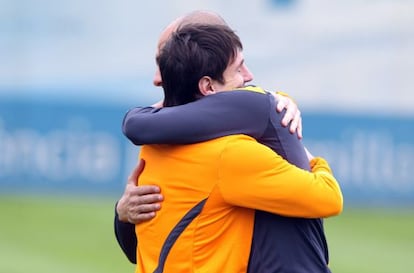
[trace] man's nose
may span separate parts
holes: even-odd
[[[244,72],[243,74],[244,82],[249,82],[253,80],[253,75],[247,67],[246,66],[243,72]]]
[[[158,66],[154,75],[153,81],[153,85],[158,87],[162,86],[162,80],[160,72]]]

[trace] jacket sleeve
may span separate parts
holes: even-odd
[[[194,102],[183,105],[172,107],[168,107],[157,109],[149,107],[132,109],[125,115],[122,126],[123,132],[128,139],[132,141],[135,145],[152,144],[186,144],[204,141],[223,136],[235,134],[245,134],[256,138],[260,138],[266,128],[269,112],[269,94],[242,90],[236,91],[221,92],[217,94],[204,97]]]
[[[115,208],[114,227],[115,234],[118,244],[123,252],[131,263],[136,264],[136,255],[137,243],[137,239],[135,231],[135,225],[128,223],[121,222],[118,217],[118,215]]]
[[[285,216],[311,218],[321,218],[339,214],[343,207],[343,197],[339,186],[327,162],[321,158],[314,158],[311,162],[311,172],[299,168],[289,163],[280,156],[267,147],[244,135],[244,139],[236,141],[231,139],[227,144],[221,158],[219,175],[221,179],[218,185],[225,201],[234,205],[258,209]]]

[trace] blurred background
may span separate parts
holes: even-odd
[[[114,205],[122,193],[128,173],[135,164],[139,147],[135,147],[124,138],[120,128],[123,116],[130,107],[148,105],[162,98],[162,90],[151,85],[155,67],[155,52],[159,33],[176,17],[196,9],[205,9],[217,12],[236,30],[243,42],[246,62],[255,76],[254,83],[270,90],[281,90],[293,97],[301,109],[304,126],[304,144],[316,155],[322,155],[328,159],[342,187],[345,200],[344,214],[326,220],[325,225],[330,250],[332,271],[337,273],[406,272],[414,267],[414,199],[414,94],[414,2],[405,0],[348,1],[260,0],[255,1],[215,0],[148,1],[144,4],[130,0],[109,1],[105,0],[0,0],[0,216],[0,273],[41,272],[134,272],[134,268],[122,254],[115,241],[112,225]]]

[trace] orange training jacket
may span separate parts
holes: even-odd
[[[232,135],[200,143],[188,145],[143,145],[140,156],[147,162],[145,168],[139,179],[139,185],[152,184],[159,185],[165,198],[161,209],[153,220],[136,225],[136,232],[139,239],[137,250],[137,273],[153,272],[158,268],[158,272],[228,272],[232,273],[246,272],[251,244],[255,209],[262,210],[286,216],[313,218],[333,216],[341,213],[343,202],[341,191],[326,161],[321,158],[316,158],[311,161],[312,173],[300,169],[290,164],[269,148],[256,142],[253,138],[243,135]],[[176,241],[166,247],[165,243],[170,233],[185,215],[203,199],[207,199],[201,211],[178,235]],[[162,247],[170,250],[161,254]]]

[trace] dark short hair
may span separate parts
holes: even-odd
[[[172,35],[160,51],[157,60],[160,69],[165,97],[164,100],[164,106],[171,106],[180,105],[197,100],[203,95],[199,92],[198,82],[202,77],[207,76],[224,84],[223,74],[228,65],[235,61],[238,50],[242,50],[242,44],[235,32],[225,25],[207,25],[187,24],[179,27]]]

